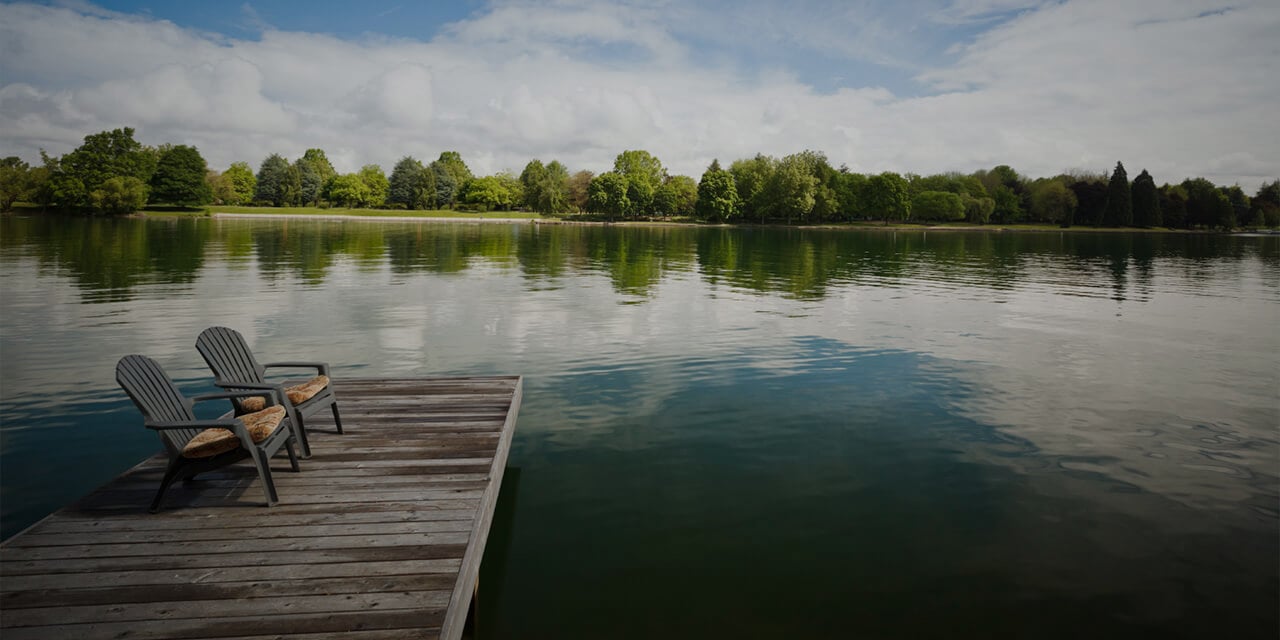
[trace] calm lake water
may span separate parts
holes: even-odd
[[[1280,606],[1280,238],[1185,235],[586,227],[233,219],[108,220],[2,217],[0,221],[0,460],[3,536],[9,536],[159,449],[114,379],[114,362],[135,351],[155,357],[191,392],[208,390],[208,373],[192,345],[200,329],[217,324],[238,328],[265,360],[314,359],[333,362],[336,376],[524,374],[525,399],[481,579],[480,631],[483,638],[820,637],[1277,637]]]

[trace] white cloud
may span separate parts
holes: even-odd
[[[445,149],[458,149],[478,173],[521,168],[530,158],[559,159],[574,169],[604,170],[621,149],[647,148],[672,170],[697,176],[714,156],[727,161],[761,152],[780,155],[811,147],[862,171],[968,171],[1005,162],[1030,175],[1049,175],[1069,167],[1105,169],[1122,159],[1133,173],[1147,167],[1160,182],[1196,175],[1253,189],[1280,173],[1280,123],[1268,110],[1279,102],[1280,8],[1264,2],[1240,4],[1224,13],[1217,2],[1182,1],[1153,10],[1149,3],[1075,0],[1030,8],[1007,0],[975,0],[921,8],[919,21],[970,21],[1021,9],[954,48],[950,58],[915,76],[932,95],[906,98],[848,76],[845,90],[817,91],[780,63],[748,63],[715,48],[725,40],[692,38],[690,25],[714,12],[710,9],[580,2],[499,5],[445,28],[430,42],[373,36],[356,39],[267,29],[257,40],[236,40],[182,28],[162,20],[17,4],[0,6],[0,154],[35,158],[41,146],[56,154],[71,150],[87,134],[117,126],[135,126],[142,141],[196,144],[214,168],[242,159],[255,165],[270,152],[297,158],[308,147],[323,147],[342,172],[375,162],[387,169],[404,154],[429,160]],[[862,3],[832,9],[829,21],[746,3],[731,17],[729,33],[758,41],[759,52],[820,48],[855,65],[878,59],[885,69],[920,68],[920,59],[902,60],[913,45],[941,50],[937,42],[911,41],[914,26],[881,6]],[[844,32],[863,41],[839,44]]]

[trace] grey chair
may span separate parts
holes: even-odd
[[[279,362],[259,364],[240,332],[224,327],[211,327],[200,333],[195,345],[215,376],[215,384],[225,389],[238,390],[256,390],[275,389],[284,400],[292,421],[296,424],[304,458],[310,458],[311,452],[306,425],[306,419],[327,408],[331,410],[338,434],[344,433],[336,398],[329,378],[329,364],[321,362]],[[264,378],[268,368],[314,368],[318,375],[306,383],[287,387],[283,384],[271,383]],[[252,410],[256,405],[237,400],[238,411]]]
[[[235,391],[202,395],[187,399],[155,360],[139,355],[129,355],[118,361],[115,379],[142,413],[145,427],[157,431],[170,458],[159,489],[150,507],[152,514],[158,510],[167,489],[177,479],[192,480],[197,474],[223,467],[247,458],[253,459],[266,494],[268,507],[279,501],[268,462],[282,447],[286,447],[293,472],[299,471],[298,458],[294,449],[294,428],[283,408],[271,411],[272,407],[282,404],[278,392],[273,389]],[[196,402],[218,399],[238,400],[250,396],[262,397],[268,408],[254,414],[232,418],[229,414],[214,420],[197,419],[192,408]]]

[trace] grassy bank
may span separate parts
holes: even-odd
[[[347,216],[369,218],[424,218],[489,220],[504,219],[539,220],[552,224],[568,224],[630,226],[701,226],[888,230],[916,231],[927,230],[947,231],[1070,232],[1093,233],[1141,232],[1156,233],[1217,233],[1217,230],[1193,229],[1073,226],[1065,228],[1050,224],[994,224],[980,225],[966,222],[936,223],[895,222],[886,225],[880,220],[788,225],[781,222],[758,222],[743,220],[731,223],[710,223],[687,218],[674,217],[666,219],[634,220],[611,220],[595,214],[586,214],[563,217],[546,217],[533,212],[511,211],[471,212],[451,210],[405,210],[325,207],[273,207],[212,205],[207,207],[189,208],[166,206],[149,206],[138,213],[150,217],[174,217],[207,216],[215,214],[243,214],[281,216]],[[16,203],[14,214],[39,214],[43,211],[36,204]],[[1237,228],[1237,232],[1251,230]]]
[[[210,213],[289,215],[332,216],[438,218],[450,218],[471,219],[496,218],[534,219],[541,217],[538,213],[515,211],[467,212],[451,210],[398,210],[382,209],[322,207],[279,207],[231,206],[218,205],[206,207],[195,213]],[[153,215],[149,209],[146,215]]]

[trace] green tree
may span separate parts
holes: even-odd
[[[384,205],[387,199],[389,190],[389,181],[380,166],[376,164],[367,164],[362,167],[358,174],[361,180],[369,189],[369,195],[366,201],[366,205],[372,207],[380,207]]]
[[[880,216],[884,219],[886,226],[892,220],[904,220],[909,217],[911,210],[911,204],[908,181],[898,174],[893,172],[886,172],[869,177],[865,191],[864,200],[866,209],[872,216]]]
[[[327,184],[327,192],[324,196],[331,201],[345,207],[352,208],[367,205],[372,195],[371,189],[359,174],[349,173],[333,177]]]
[[[1160,203],[1157,188],[1151,175],[1145,169],[1134,179],[1131,190],[1133,225],[1139,227],[1153,227],[1162,225]]]
[[[212,199],[212,191],[206,180],[207,164],[195,147],[184,145],[177,145],[166,149],[161,155],[150,181],[150,201],[190,207],[208,204]]]
[[[627,214],[633,209],[628,193],[631,182],[627,177],[616,172],[610,171],[601,174],[592,179],[589,189],[589,210],[595,212],[602,213],[611,218],[616,218]]]
[[[307,150],[293,165],[299,177],[298,192],[295,204],[303,204],[318,205],[324,195],[326,184],[338,175],[322,149],[312,148]]]
[[[1187,179],[1181,185],[1187,194],[1186,208],[1188,226],[1202,226],[1212,228],[1232,229],[1235,225],[1234,210],[1227,195],[1220,190],[1209,180],[1203,178]]]
[[[995,200],[989,197],[975,198],[971,197],[965,201],[965,220],[972,223],[979,224],[986,224],[989,222],[996,205]]]
[[[257,183],[257,179],[247,162],[239,161],[232,163],[228,169],[222,174],[222,179],[230,185],[232,195],[230,200],[223,204],[244,204],[253,201]]]
[[[431,164],[429,169],[432,174],[432,181],[435,186],[434,200],[437,206],[446,207],[456,204],[461,190],[466,182],[460,182],[456,176],[456,172],[443,162],[437,161]]]
[[[1230,218],[1232,222],[1230,229],[1238,225],[1250,224],[1250,199],[1243,191],[1239,184],[1228,187],[1223,187],[1219,189],[1227,198],[1231,206],[1232,211]]]
[[[754,158],[737,160],[731,164],[729,170],[733,175],[741,205],[743,218],[758,218],[762,223],[767,209],[761,197],[766,183],[775,170],[776,162],[773,158],[758,153]]]
[[[568,180],[568,208],[581,212],[590,210],[590,185],[595,176],[591,171],[584,170],[574,173]]]
[[[434,206],[435,196],[434,174],[413,157],[407,156],[396,163],[390,176],[386,203],[406,209],[416,209],[423,208],[427,201],[431,202],[428,206]]]
[[[270,154],[262,163],[257,174],[253,201],[265,202],[277,207],[284,206],[289,200],[291,182],[294,177],[290,175],[290,166],[287,160],[278,154]]]
[[[696,203],[698,195],[698,185],[690,176],[676,175],[667,178],[654,194],[654,210],[661,214],[682,217],[692,217],[695,213]]]
[[[945,222],[963,220],[965,216],[965,207],[960,196],[954,193],[942,191],[921,191],[913,196],[911,200],[911,215],[913,219],[924,221],[940,221]]]
[[[1102,224],[1104,212],[1106,207],[1108,191],[1107,179],[1105,175],[1077,175],[1071,177],[1071,181],[1067,185],[1077,199],[1077,206],[1074,221],[1079,224],[1098,226]]]
[[[767,180],[759,197],[764,211],[775,217],[785,218],[788,224],[795,218],[804,220],[813,208],[815,201],[815,193],[819,180],[810,173],[803,158],[793,154],[784,158],[779,162]]]
[[[223,174],[212,169],[206,171],[205,181],[210,191],[212,204],[217,205],[231,204],[231,201],[235,199],[236,195],[229,180]]]
[[[519,179],[522,186],[524,203],[532,210],[544,214],[564,213],[569,207],[569,174],[564,165],[555,160],[544,167],[540,160],[534,159],[527,164]]]
[[[145,187],[156,167],[157,155],[146,149],[133,138],[134,130],[130,128],[122,128],[86,136],[81,146],[62,157],[59,163],[59,206],[72,208],[90,205],[90,193],[98,189],[106,180],[116,177],[133,177],[142,182]],[[110,190],[114,193],[120,183],[115,183]]]
[[[127,214],[136,211],[144,206],[147,200],[147,185],[141,180],[132,176],[116,176],[106,180],[89,194],[91,205],[95,211],[108,214]]]
[[[525,204],[531,209],[537,211],[541,194],[540,190],[546,174],[546,167],[540,160],[535,158],[527,163],[520,176],[520,180],[524,187]]]
[[[317,205],[324,196],[326,186],[329,181],[324,178],[314,165],[301,158],[294,162],[290,171],[298,176],[298,187],[295,197],[289,199],[289,204],[298,205]]]
[[[511,209],[519,201],[521,188],[519,180],[509,174],[499,174],[495,175],[474,178],[467,183],[462,198],[463,202],[480,206],[487,210]]]
[[[740,212],[740,202],[733,174],[721,168],[716,159],[703,174],[698,186],[696,209],[699,218],[715,222],[721,222],[735,219]]]
[[[474,176],[457,151],[444,151],[431,166],[436,175],[438,205],[447,206],[455,203],[466,185]],[[447,174],[448,178],[442,178],[442,174]]]
[[[1159,194],[1160,198],[1160,207],[1164,225],[1170,228],[1182,228],[1189,227],[1187,212],[1188,193],[1182,185],[1174,185],[1166,184],[1161,187]]]
[[[1109,183],[1107,204],[1103,214],[1103,225],[1108,226],[1128,226],[1132,224],[1133,217],[1131,189],[1126,172],[1121,162],[1117,162]]]
[[[1280,225],[1280,178],[1269,183],[1264,183],[1252,199],[1251,206],[1255,212],[1253,216],[1254,224],[1273,228]]]
[[[15,156],[9,156],[0,161],[0,212],[6,212],[11,211],[15,202],[32,197],[32,174],[30,165]]]
[[[1015,223],[1021,221],[1027,208],[1029,196],[1025,179],[1007,165],[999,165],[988,171],[977,171],[973,176],[982,186],[996,204],[990,219],[999,224]]]
[[[1006,224],[1020,222],[1024,216],[1021,198],[1014,190],[1002,184],[995,186],[990,192],[995,206],[991,217],[997,224]]]
[[[850,220],[866,217],[864,204],[862,200],[869,178],[863,174],[844,172],[838,176],[835,189],[841,219]]]
[[[542,209],[551,214],[557,214],[569,211],[570,205],[569,199],[570,195],[570,175],[567,167],[557,160],[553,160],[546,167],[545,182],[542,189]]]
[[[614,172],[633,180],[644,181],[648,186],[648,191],[655,191],[662,183],[666,176],[666,171],[658,159],[647,151],[641,150],[625,150],[616,156],[614,164]]]
[[[1057,179],[1039,180],[1031,186],[1030,196],[1031,204],[1031,214],[1035,220],[1049,223],[1070,225],[1077,205],[1077,199],[1074,193],[1061,181]]]

